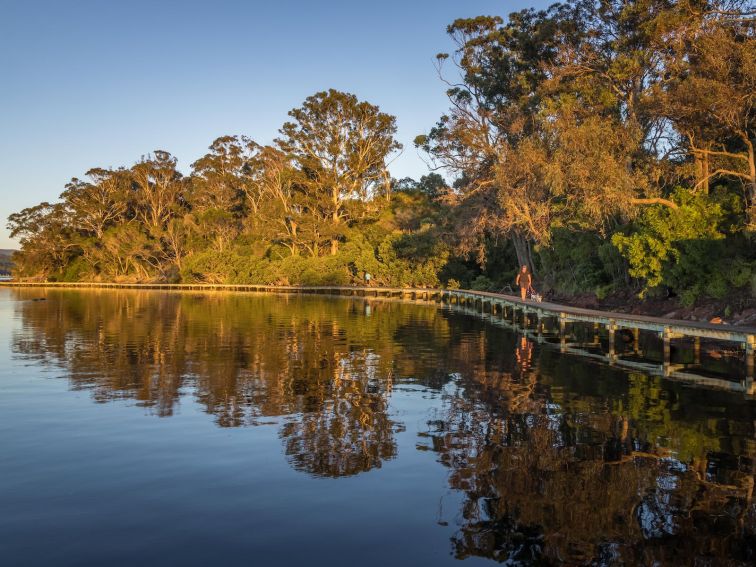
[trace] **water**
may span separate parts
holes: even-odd
[[[95,290],[0,289],[0,564],[16,566],[157,565],[405,565],[560,564],[750,564],[756,555],[756,506],[753,501],[756,403],[742,394],[704,389],[608,367],[547,349],[469,315],[435,307],[358,299]]]

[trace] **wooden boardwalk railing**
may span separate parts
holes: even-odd
[[[743,386],[749,392],[753,391],[754,362],[756,347],[756,327],[743,327],[594,310],[543,302],[524,301],[514,296],[481,291],[413,288],[395,288],[344,286],[290,286],[223,284],[147,284],[78,282],[74,283],[28,282],[0,282],[0,287],[92,288],[188,291],[222,291],[291,294],[315,294],[406,299],[447,303],[485,312],[487,305],[490,315],[499,315],[500,319],[513,322],[513,326],[522,331],[535,333],[536,338],[542,338],[548,325],[553,325],[553,335],[559,337],[560,348],[566,352],[575,352],[591,356],[585,349],[576,348],[568,339],[567,326],[572,323],[593,323],[595,329],[604,328],[608,338],[608,353],[600,356],[610,363],[621,363],[630,366],[644,366],[640,363],[622,359],[615,352],[615,333],[622,328],[633,334],[636,350],[640,331],[658,333],[663,345],[662,375],[670,375],[679,370],[671,362],[671,342],[676,339],[693,338],[695,356],[700,359],[700,340],[704,339],[737,343],[743,347],[746,382]]]

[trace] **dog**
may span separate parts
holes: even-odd
[[[538,294],[532,287],[529,289],[529,293],[528,295],[530,299],[538,303],[542,302],[543,298],[541,294]]]

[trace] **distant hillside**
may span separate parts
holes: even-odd
[[[9,275],[12,268],[12,264],[11,257],[15,250],[5,249],[0,249],[0,275]]]

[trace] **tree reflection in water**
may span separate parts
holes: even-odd
[[[87,290],[74,292],[46,291],[48,302],[19,301],[24,326],[14,339],[14,351],[26,357],[57,364],[65,369],[74,389],[90,389],[96,402],[131,398],[161,416],[171,416],[188,389],[222,427],[252,425],[281,416],[284,421],[280,431],[286,454],[295,468],[316,475],[334,477],[367,471],[396,456],[395,432],[402,427],[389,417],[388,404],[395,368],[426,375],[434,360],[416,360],[394,336],[421,334],[424,341],[443,340],[449,324],[440,312],[417,306],[376,302],[366,318],[364,301],[325,301],[314,298],[242,296],[231,294],[202,295]],[[38,290],[18,290],[18,299],[40,296]],[[428,344],[428,351],[443,350]]]
[[[714,452],[722,443],[698,424],[671,423],[669,412],[656,423],[653,402],[646,412],[638,408],[662,395],[659,382],[640,375],[632,376],[631,383],[644,382],[646,387],[617,400],[582,395],[578,401],[560,395],[553,381],[539,374],[538,364],[531,366],[533,345],[524,337],[518,341],[510,370],[480,359],[462,372],[473,381],[460,380],[446,391],[444,407],[426,433],[441,462],[451,469],[450,486],[466,494],[452,543],[456,557],[481,556],[501,561],[582,564],[667,564],[671,565],[716,564],[745,564],[755,559],[756,511],[753,501],[753,443],[745,455],[723,464]],[[664,447],[678,428],[676,439],[695,436],[701,452],[680,457],[690,449],[683,445]],[[464,344],[462,362],[474,348]],[[753,421],[748,426],[747,438],[753,439]]]
[[[16,354],[62,367],[74,388],[90,390],[96,402],[130,398],[162,417],[172,415],[182,398],[193,396],[222,428],[276,422],[290,465],[314,476],[339,477],[368,471],[397,456],[396,433],[405,427],[391,416],[390,397],[395,383],[410,382],[442,395],[419,438],[450,471],[449,485],[464,496],[451,546],[456,557],[478,556],[516,563],[743,564],[755,559],[756,513],[752,497],[755,454],[753,402],[729,394],[695,389],[639,374],[629,374],[540,349],[530,341],[463,315],[412,305],[375,301],[367,311],[363,300],[336,301],[313,298],[104,291],[15,290],[19,300],[47,295],[47,302],[18,301],[23,326],[13,339]]]

